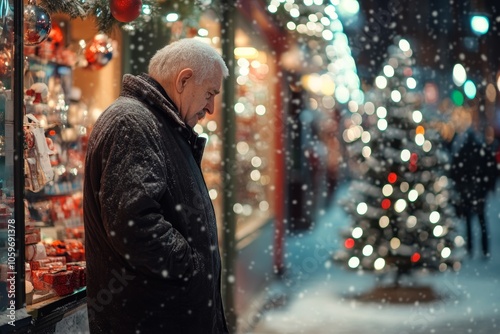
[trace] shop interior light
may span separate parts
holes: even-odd
[[[199,28],[201,29],[198,29],[198,35],[204,37],[208,36],[208,30],[203,28]]]
[[[471,21],[470,22],[472,30],[475,34],[479,35],[483,35],[487,33],[489,29],[489,20],[487,16],[480,14],[476,14],[471,17]]]
[[[238,58],[256,59],[258,56],[258,50],[252,47],[236,47],[234,51],[235,57]]]
[[[166,21],[169,22],[175,22],[179,19],[179,15],[176,13],[168,13],[165,17]]]

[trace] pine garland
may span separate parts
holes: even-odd
[[[73,19],[77,18],[84,19],[91,17],[95,18],[95,23],[99,31],[107,33],[117,26],[123,26],[124,23],[117,21],[111,14],[109,6],[109,0],[39,0],[39,5],[47,10],[48,14],[59,13],[63,13],[68,15]],[[163,15],[169,12],[176,12],[183,18],[187,18],[195,14],[199,14],[199,9],[203,9],[207,8],[206,1],[176,1],[154,0],[142,0],[143,5],[148,5],[151,10],[151,16]],[[148,21],[141,18],[142,14],[134,23],[139,25]]]

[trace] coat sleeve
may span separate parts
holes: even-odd
[[[172,225],[164,215],[159,200],[166,191],[168,179],[176,176],[169,175],[158,129],[153,120],[130,115],[114,121],[102,146],[103,162],[101,178],[101,190],[99,194],[99,201],[101,206],[104,226],[112,246],[132,267],[168,278],[188,280],[195,272],[194,253],[185,239]]]

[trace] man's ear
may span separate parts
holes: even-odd
[[[193,77],[193,70],[190,68],[186,68],[182,70],[181,70],[177,76],[175,84],[176,90],[179,94],[180,93],[184,90],[185,85],[186,85],[188,80]]]

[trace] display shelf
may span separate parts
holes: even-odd
[[[36,326],[42,325],[42,324],[60,320],[68,311],[86,302],[86,287],[83,287],[66,296],[55,296],[31,305],[27,305],[26,310],[31,315]]]

